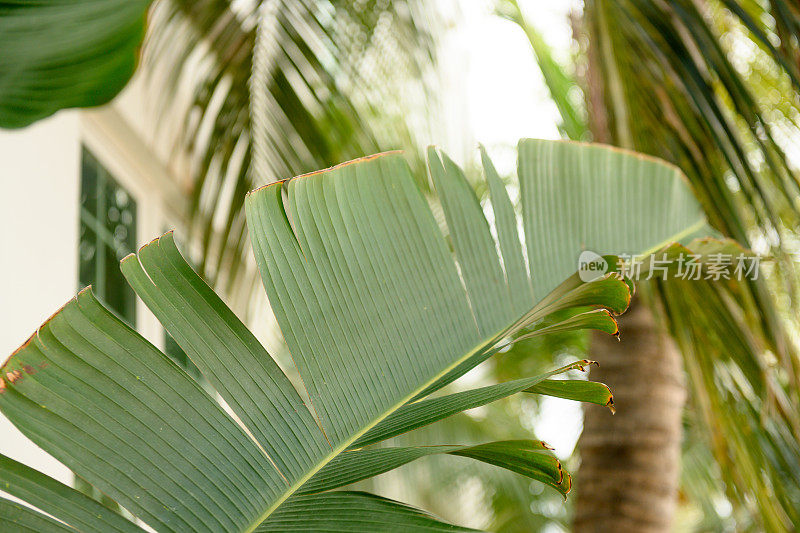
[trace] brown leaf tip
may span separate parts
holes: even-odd
[[[559,460],[558,462],[557,460],[556,465],[558,473],[558,479],[557,484],[559,485],[564,481],[564,477],[565,473]]]
[[[9,386],[21,381],[28,375],[32,375],[39,371],[30,364],[24,364],[18,369],[9,369],[5,371],[4,375],[0,374],[0,394],[4,393]],[[41,369],[46,368],[49,363],[43,361],[37,365]],[[8,363],[3,368],[5,369]]]
[[[301,178],[305,178],[316,175],[325,173],[347,166],[354,164],[361,163],[389,155],[396,154],[402,154],[403,150],[391,150],[361,157],[326,168],[298,175],[291,178],[276,181],[263,185],[252,190],[247,193],[248,196],[268,187],[278,184],[283,184],[295,179]]]
[[[575,362],[575,367],[581,371],[586,373],[588,367],[592,365],[595,365],[599,367],[599,363],[598,362],[593,360],[584,359],[579,361]]]
[[[44,321],[26,340],[26,341],[15,350],[12,353],[3,363],[0,367],[0,371],[4,370],[9,364],[15,355],[16,355],[26,348],[33,340],[41,329],[45,326],[66,307],[72,302],[78,300],[76,295],[64,304]],[[91,284],[78,292],[78,296],[92,289]]]
[[[138,251],[139,253],[146,248],[152,245],[157,243],[160,239],[166,235],[170,234],[174,231],[172,230],[169,231],[163,235],[154,238],[148,242],[143,245],[139,247]],[[126,256],[126,260],[130,255],[135,255],[133,254],[129,254],[129,256]]]
[[[303,178],[331,171],[354,164],[367,162],[384,156],[396,154],[402,154],[402,150],[393,150],[391,151],[387,151],[365,156],[341,163],[327,168],[314,171],[299,175],[292,178],[292,179]]]
[[[288,181],[288,179],[282,179],[284,180],[279,180],[267,183],[249,191],[246,193],[246,197],[250,196],[251,194],[256,193],[269,187],[277,185],[281,185]]]

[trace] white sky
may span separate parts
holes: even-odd
[[[484,143],[495,155],[495,163],[502,173],[514,169],[514,158],[506,156],[507,151],[501,148],[513,147],[521,137],[559,138],[556,125],[558,116],[555,106],[550,100],[528,40],[519,26],[494,14],[492,8],[494,2],[471,0],[460,4],[462,23],[451,30],[445,41],[444,68],[452,73],[457,85],[446,89],[447,120],[456,128],[466,128],[469,134],[465,137],[462,131],[451,131],[448,136],[451,140],[466,137],[468,146],[458,147],[448,146],[455,158],[475,157],[475,143]],[[571,8],[580,7],[580,0],[520,0],[521,7],[526,16],[542,34],[561,59],[568,60],[571,41],[571,32],[567,15]]]

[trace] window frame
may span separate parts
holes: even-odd
[[[185,212],[185,197],[180,191],[177,180],[161,162],[153,150],[146,145],[140,132],[129,123],[128,119],[112,106],[105,106],[94,110],[85,110],[80,113],[80,144],[88,150],[137,204],[136,237],[136,249],[163,233],[164,227],[184,228]],[[137,331],[159,348],[165,349],[163,327],[138,296],[135,308],[135,323]]]

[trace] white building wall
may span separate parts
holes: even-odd
[[[75,294],[77,285],[80,176],[80,145],[78,112],[64,112],[22,130],[0,130],[0,292],[0,361],[4,361],[45,320]],[[67,483],[73,478],[67,469],[29,441],[0,414],[0,452],[50,474]]]

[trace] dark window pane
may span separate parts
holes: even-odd
[[[103,299],[108,306],[115,311],[132,326],[135,325],[135,293],[128,284],[121,272],[119,265],[119,259],[117,251],[108,246],[103,246],[105,263],[104,268],[103,293]]]
[[[96,295],[124,320],[131,325],[135,325],[135,294],[124,279],[119,268],[119,260],[136,248],[136,204],[130,194],[121,187],[93,155],[84,148],[82,163],[79,255],[79,282],[81,286],[92,285]]]
[[[98,178],[98,161],[84,148],[82,154],[81,198],[81,208],[91,214],[96,216],[97,208]]]
[[[79,285],[82,287],[92,284],[95,278],[97,250],[97,238],[95,233],[87,224],[82,221],[80,226],[79,263]]]

